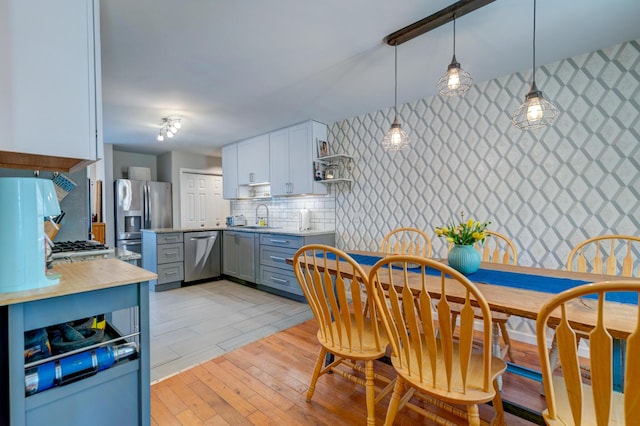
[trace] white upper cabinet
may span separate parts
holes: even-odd
[[[314,180],[313,160],[318,140],[327,140],[327,126],[319,122],[309,121],[270,133],[270,146],[271,192],[273,196],[312,194],[326,194],[328,189],[324,186],[318,184]]]
[[[269,133],[270,143],[270,154],[271,186],[271,193],[276,196],[286,194],[288,189],[289,180],[289,168],[288,164],[289,150],[289,131],[287,128]]]
[[[7,167],[20,165],[35,169],[76,170],[102,157],[102,136],[99,34],[99,5],[97,0],[57,0],[53,1],[21,0],[0,0],[0,72],[0,127],[4,133],[0,143],[0,165]]]
[[[270,182],[269,159],[269,134],[264,134],[237,143],[238,165],[238,185],[262,184]]]
[[[223,199],[236,199],[239,197],[238,190],[238,153],[237,144],[231,144],[222,147],[222,159],[223,181]]]

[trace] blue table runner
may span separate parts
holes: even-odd
[[[478,271],[467,276],[471,282],[483,283],[527,290],[556,294],[571,288],[584,284],[590,283],[592,281],[577,280],[573,279],[552,277],[486,269],[479,269]],[[638,292],[616,292],[606,294],[606,300],[614,302],[637,305],[638,303]],[[372,266],[382,257],[360,254],[349,254],[352,258],[361,265]],[[440,275],[439,271],[432,269],[427,269],[427,274],[432,275]],[[597,295],[589,295],[585,298],[597,299]],[[335,256],[328,254],[329,259],[335,260]],[[417,272],[420,268],[413,268]]]

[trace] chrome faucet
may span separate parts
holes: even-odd
[[[269,214],[268,206],[265,204],[260,204],[256,206],[256,224],[258,224],[261,226],[268,226]],[[266,213],[266,217],[263,218],[263,221],[260,220],[258,215],[258,211],[261,206],[265,207]]]

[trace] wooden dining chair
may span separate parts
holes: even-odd
[[[375,425],[375,404],[391,391],[392,383],[388,378],[374,373],[374,361],[384,356],[388,341],[377,312],[371,293],[368,277],[359,264],[346,253],[336,248],[324,245],[307,245],[300,248],[293,257],[293,267],[299,284],[319,326],[317,337],[321,346],[306,396],[307,402],[311,401],[318,378],[327,373],[332,372],[361,385],[365,386],[367,410],[367,425]],[[334,360],[324,366],[327,353],[334,355]]]
[[[633,277],[636,270],[635,276],[640,277],[640,266],[637,265],[640,258],[640,237],[628,235],[604,235],[590,238],[576,245],[571,251],[568,257],[567,264],[567,269],[570,271],[589,272],[598,274],[615,275],[623,277]]]
[[[408,227],[401,227],[393,230],[386,234],[381,243],[380,252],[390,254],[410,254],[425,257],[432,257],[432,241],[426,233],[416,228]]]
[[[391,362],[398,375],[387,411],[385,425],[391,425],[400,409],[407,407],[440,424],[453,424],[434,412],[411,401],[414,396],[452,415],[459,416],[471,425],[480,425],[478,405],[492,400],[495,414],[492,424],[504,424],[504,412],[496,378],[506,370],[505,361],[491,354],[491,313],[487,302],[476,286],[463,275],[445,264],[428,258],[405,255],[384,258],[376,263],[371,270],[369,277],[373,289],[375,301],[381,316],[392,349]],[[454,337],[451,321],[451,302],[463,303],[459,337]],[[480,349],[474,349],[472,344],[475,324],[474,306],[478,307],[482,315],[479,328],[484,332]],[[415,303],[402,303],[401,300],[413,299]],[[456,406],[451,404],[466,405],[466,411]]]
[[[494,231],[484,231],[487,236],[483,244],[476,244],[475,247],[481,254],[481,260],[485,262],[516,265],[518,261],[518,253],[514,243],[505,235]],[[501,359],[508,355],[509,360],[513,361],[511,346],[511,342],[507,327],[507,323],[510,315],[499,312],[492,312],[493,338],[493,348],[495,354],[500,354]],[[456,324],[459,307],[454,307],[454,314],[452,318],[454,329]],[[505,345],[501,349],[500,342],[501,335]],[[449,249],[454,245],[450,244]]]
[[[536,323],[537,341],[547,405],[543,415],[547,425],[627,425],[638,424],[640,417],[640,394],[638,380],[640,373],[640,315],[627,319],[635,331],[626,339],[626,354],[624,366],[624,391],[614,390],[612,381],[614,360],[613,351],[613,338],[606,326],[609,318],[616,318],[616,308],[605,304],[605,298],[616,292],[634,292],[637,306],[637,297],[640,292],[640,282],[627,280],[601,282],[574,287],[555,296],[545,303],[539,313]],[[590,311],[596,325],[587,335],[590,342],[588,358],[579,357],[575,337],[585,331],[573,329],[572,317],[578,312],[581,316]],[[554,373],[547,349],[547,332],[550,320],[557,325],[556,334],[560,357],[560,374]],[[587,364],[591,372],[589,380],[582,377],[581,367]],[[586,295],[596,296],[598,299],[582,299]]]
[[[640,263],[640,237],[625,235],[604,235],[590,238],[579,243],[569,253],[566,268],[570,271],[585,272],[609,275],[616,275],[622,277],[634,277],[635,264]],[[550,352],[551,365],[556,367],[558,359],[558,349],[555,335],[552,340]],[[580,332],[576,334],[576,347],[580,342],[583,336]],[[640,277],[640,265],[636,275]]]

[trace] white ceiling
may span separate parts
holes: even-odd
[[[104,142],[114,144],[118,149],[144,153],[159,153],[171,150],[217,155],[222,145],[309,119],[329,123],[393,106],[394,50],[383,42],[384,37],[449,5],[455,0],[134,0],[101,0],[101,32]],[[539,0],[537,5],[536,60],[537,66],[623,42],[640,38],[640,0]],[[477,82],[532,68],[533,0],[499,0],[456,20],[456,57]],[[435,95],[435,85],[452,58],[453,27],[450,23],[398,46],[398,104]],[[155,140],[164,116],[182,116],[183,128],[173,139]]]

